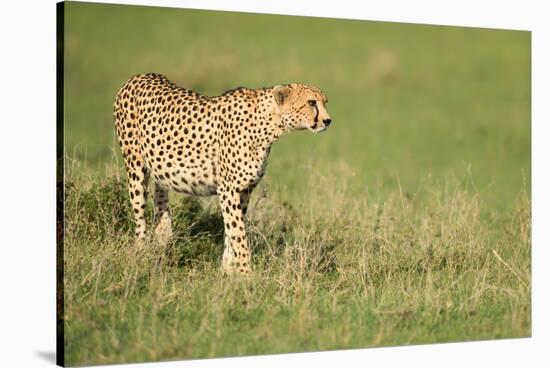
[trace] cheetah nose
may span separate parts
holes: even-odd
[[[331,123],[332,120],[329,118],[328,119],[324,119],[323,121],[324,125],[328,127]]]

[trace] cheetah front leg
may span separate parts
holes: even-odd
[[[154,218],[155,228],[154,230],[156,239],[163,245],[167,244],[171,240],[172,234],[172,230],[171,219],[168,202],[168,190],[163,188],[157,183],[155,183],[154,202]]]
[[[236,190],[229,188],[219,190],[218,194],[223,215],[225,231],[224,232],[224,240],[225,246],[222,261],[222,271],[227,274],[251,274],[251,268],[250,263],[251,255],[246,236],[243,218],[243,211],[241,207],[241,194]]]

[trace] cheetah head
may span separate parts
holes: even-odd
[[[302,84],[294,84],[274,86],[273,93],[282,122],[285,127],[291,130],[300,130],[307,129],[315,133],[321,132],[327,129],[331,122],[331,119],[327,110],[326,105],[328,101],[324,92],[314,87]]]

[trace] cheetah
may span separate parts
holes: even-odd
[[[332,123],[326,107],[328,101],[324,92],[317,88],[303,84],[294,83],[265,88],[252,89],[241,87],[227,91],[219,96],[206,96],[178,86],[163,75],[149,73],[131,77],[118,91],[113,107],[113,115],[117,134],[127,173],[129,194],[134,216],[136,243],[143,244],[146,237],[146,224],[144,214],[149,176],[154,177],[154,236],[161,242],[167,243],[172,235],[171,219],[168,204],[168,194],[170,190],[188,195],[201,196],[217,195],[223,216],[224,226],[224,249],[222,259],[222,271],[227,274],[251,274],[251,254],[245,231],[244,219],[251,193],[265,173],[267,160],[272,144],[280,137],[294,130],[309,130],[315,133],[324,131]]]

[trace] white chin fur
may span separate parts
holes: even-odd
[[[327,129],[325,128],[327,127],[321,127],[316,129],[312,129],[312,128],[308,126],[307,129],[312,132],[315,133],[319,133]]]

